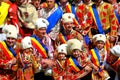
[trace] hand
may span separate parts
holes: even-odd
[[[28,26],[26,22],[22,22],[22,26],[26,27],[27,29]]]
[[[91,71],[93,69],[89,66],[86,66],[85,69],[85,71]]]
[[[104,69],[104,65],[100,66],[101,69],[103,70]]]
[[[13,58],[13,59],[9,61],[10,62],[8,63],[15,64],[17,60],[15,59],[17,58]]]
[[[93,64],[92,65],[93,69],[97,71],[98,71],[99,68]]]
[[[55,64],[53,60],[48,59],[44,59],[43,58],[42,63],[44,63],[51,67],[52,66]]]
[[[7,62],[6,66],[7,65],[10,70],[11,68],[11,66],[16,63],[16,58],[14,58],[8,62]]]

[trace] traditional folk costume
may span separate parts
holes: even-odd
[[[0,79],[3,80],[1,79],[8,80],[12,80],[16,79],[16,72],[12,70],[13,69],[8,67],[10,66],[6,65],[11,59],[12,59],[16,57],[16,53],[14,51],[11,47],[7,45],[5,41],[1,41],[3,42],[0,42],[0,47],[1,45],[0,51],[1,55],[0,56]]]
[[[50,38],[54,40],[55,40],[57,36],[60,31],[60,22],[59,22],[61,18],[63,13],[60,9],[60,8],[54,6],[52,9],[48,9],[49,6],[47,6],[47,7],[40,10],[40,13],[41,17],[47,19],[50,25],[47,27],[47,31],[45,32],[49,33]],[[53,20],[54,20],[54,21],[53,22]]]
[[[5,41],[0,42],[0,80],[15,80],[16,78],[16,70],[15,72],[16,68],[16,64],[15,66],[16,60],[16,58],[15,60],[17,53],[17,51],[16,53],[18,46],[19,45],[15,44],[14,43],[13,47],[9,45],[7,40],[3,40]],[[17,39],[17,31],[16,27],[12,25],[5,26],[8,28],[5,29],[3,29],[7,31],[6,36],[8,38],[12,38]]]
[[[90,43],[90,35],[89,37],[87,33],[89,32],[89,28],[87,28],[91,22],[89,19],[90,18],[89,9],[93,3],[92,1],[91,3],[91,0],[87,3],[82,3],[77,7],[76,14],[78,18],[78,20],[80,23],[81,28],[80,26],[81,31],[80,29],[79,31],[83,36],[87,45]]]
[[[104,66],[105,66],[106,62],[107,55],[107,51],[105,47],[105,45],[101,50],[96,47],[95,48],[90,50],[91,60],[94,66],[95,66],[99,69],[97,70],[96,70],[93,68],[94,69],[92,73],[92,79],[95,80],[108,80],[110,78],[106,70],[103,69],[105,68],[100,68]],[[106,38],[105,35],[100,34],[96,34],[98,35],[95,35],[93,40],[95,40],[95,45],[97,41],[103,41],[105,43],[106,42]]]
[[[21,35],[22,36],[24,36],[24,34],[22,30],[18,21],[18,17],[17,13],[18,11],[18,7],[14,1],[12,2],[8,2],[8,3],[10,6],[9,7],[7,19],[7,24],[11,24],[16,26],[18,28],[19,32]]]
[[[92,38],[93,35],[98,34],[106,34],[108,36],[112,36],[116,37],[117,35],[118,22],[116,16],[115,18],[114,10],[111,4],[101,1],[102,2],[98,5],[100,6],[96,6],[96,4],[93,4],[90,8],[90,12],[88,12],[89,17],[88,17],[91,22],[90,23],[88,28],[88,26],[86,27],[90,30],[88,34],[90,39],[91,38]],[[112,47],[113,44],[114,43],[110,43]]]
[[[30,47],[31,49],[33,47],[31,43],[31,38],[29,37],[24,37],[26,38],[22,39],[21,43],[23,51],[21,51],[17,54],[17,63],[18,67],[17,72],[17,80],[34,80],[34,76],[35,72],[38,72],[39,70],[39,66],[32,52],[33,51],[30,51]],[[24,52],[24,50],[27,50],[25,49],[29,49],[29,51],[29,52]]]
[[[115,73],[116,77],[115,75],[115,80],[119,80],[120,79],[119,74],[120,76],[119,72],[120,74],[120,67],[119,69],[120,65],[120,57],[119,59],[120,54],[119,49],[120,49],[120,45],[116,45],[112,47],[109,52],[107,56],[107,61],[106,61],[108,65],[109,63],[109,68],[113,70],[116,74]]]
[[[120,26],[120,3],[115,2],[117,3],[113,4],[112,5],[115,11],[115,14],[118,20]]]
[[[75,55],[74,57],[72,51],[78,49],[76,50],[80,50],[82,52],[83,50],[82,49],[83,43],[76,39],[72,39],[67,42],[68,50],[68,54],[71,54],[72,52],[72,56],[67,60],[67,76],[66,76],[68,80],[75,80],[80,78],[80,79],[86,76],[92,69],[90,65],[91,63],[89,59],[88,59],[86,55],[84,55],[84,53],[80,53],[80,56],[77,58],[75,58]],[[89,67],[89,70],[86,70],[85,68],[86,66]]]
[[[64,29],[58,34],[58,36],[55,42],[55,46],[59,46],[58,45],[66,43],[68,40],[73,39],[77,39],[83,42],[84,42],[83,36],[78,32],[72,29],[70,31],[65,28],[66,26],[64,24],[67,23],[69,24],[71,22],[72,24],[74,20],[72,19],[75,18],[73,14],[71,13],[66,13],[64,14],[63,14],[62,18],[63,24],[64,26],[63,25]],[[87,52],[87,47],[85,42],[84,44],[84,50],[86,54]],[[72,25],[72,27],[73,27],[73,26]]]
[[[66,65],[67,67],[66,55],[64,58],[66,59],[63,59],[59,60],[58,57],[55,61],[55,63],[53,67],[52,68],[54,80],[66,80],[66,77],[63,76],[66,76],[67,72],[66,74],[66,67],[67,69]],[[67,44],[62,44],[58,46],[57,49],[57,57],[60,53],[61,54],[67,55]]]
[[[107,56],[107,62],[113,69],[115,72],[118,72],[118,69],[120,65],[120,58],[119,58],[120,57],[120,52],[119,52],[120,46],[119,45],[116,45],[110,49],[110,53],[108,54],[108,56]],[[113,55],[110,54],[113,54]],[[114,55],[114,56],[113,55]]]
[[[81,41],[82,39],[83,41],[83,38],[81,34],[76,31],[72,29],[71,30],[68,34],[67,32],[69,31],[65,29],[65,26],[63,26],[63,29],[59,34],[56,40],[56,41],[58,44],[58,45],[66,43],[69,39],[74,39],[75,38]],[[63,25],[66,23],[70,23],[69,22],[73,23],[74,22],[73,19],[75,18],[74,14],[70,13],[65,13],[65,15],[64,13],[62,17]],[[72,25],[72,27],[73,27],[73,26]]]
[[[51,71],[51,67],[43,67],[42,65],[46,64],[43,62],[46,60],[53,59],[53,54],[54,50],[52,45],[51,40],[47,35],[45,32],[44,36],[40,37],[42,36],[39,36],[39,31],[43,29],[46,31],[47,28],[49,24],[48,20],[47,20],[43,18],[38,18],[36,21],[36,29],[35,34],[31,36],[31,41],[34,48],[34,55],[38,62],[42,67],[43,74],[41,71],[40,74],[42,73],[45,78],[45,75],[49,75],[50,73],[50,77],[52,75]],[[38,33],[37,31],[38,29]],[[41,77],[40,75],[39,77]]]
[[[45,35],[41,40],[36,34],[38,33],[36,33],[30,37],[32,37],[32,43],[33,45],[38,51],[41,55],[41,57],[45,59],[46,58],[53,58],[53,53],[54,51],[51,40],[49,36],[48,37],[46,33]],[[40,28],[43,28],[47,29],[47,27],[49,24],[49,23],[46,19],[42,18],[38,18],[36,22],[37,27],[38,31]]]
[[[34,34],[33,33],[34,28],[35,30],[35,21],[37,20],[38,16],[36,9],[32,4],[28,3],[24,3],[19,6],[18,7],[18,16],[20,23],[20,25],[25,35],[25,36],[30,35]],[[25,1],[24,0],[24,2],[25,2]]]
[[[75,15],[74,22],[74,23],[77,28],[79,24],[78,19],[76,14],[76,10],[75,5],[71,4],[68,2],[67,1],[65,5],[60,4],[60,2],[57,3],[57,4],[60,9],[61,9],[63,13],[73,13]]]

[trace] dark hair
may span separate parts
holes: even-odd
[[[9,0],[13,3],[17,1],[15,0]]]

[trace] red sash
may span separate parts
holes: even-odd
[[[32,43],[33,45],[39,52],[43,58],[47,58],[47,56],[48,58],[47,53],[45,49],[40,43],[39,41],[34,38],[31,38]]]
[[[2,50],[2,53],[4,53],[4,55],[7,59],[5,60],[10,60],[15,57],[14,56],[13,54],[9,49],[4,41],[2,41],[1,43],[0,41],[0,46]]]

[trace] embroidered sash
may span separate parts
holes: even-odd
[[[66,12],[69,13],[73,13],[75,16],[74,22],[76,26],[79,25],[78,19],[76,13],[74,5],[68,4],[66,6]]]
[[[83,69],[83,67],[79,65],[78,61],[73,57],[71,57],[68,59],[68,63],[75,72],[77,72]]]
[[[97,49],[95,48],[91,50],[91,54],[93,63],[97,66],[100,66],[100,56]]]
[[[61,18],[63,13],[60,8],[57,8],[54,13],[51,14],[47,19],[49,23],[49,27],[48,25],[46,32],[49,33],[50,31],[57,23]]]
[[[117,19],[118,19],[119,25],[120,23],[120,16],[117,11],[114,11]]]
[[[56,61],[58,65],[61,69],[65,69],[64,68],[58,60],[56,60]]]
[[[104,34],[104,30],[103,30],[101,22],[99,16],[98,12],[94,3],[91,8],[90,6],[90,10],[93,16],[95,22],[97,26],[98,30],[100,34]]]
[[[61,33],[58,35],[61,43],[63,44],[67,42],[67,37],[62,33]]]
[[[15,57],[16,57],[16,54],[13,49],[9,46],[8,47],[5,41],[1,41],[3,42],[0,42],[1,48],[3,49],[3,53],[4,53],[8,60],[10,60]]]
[[[48,58],[47,52],[48,54],[48,49],[47,48],[37,36],[33,35],[32,34],[31,39],[32,45],[36,48],[43,58]]]
[[[2,2],[0,8],[0,26],[2,26],[8,14],[8,12],[9,4],[8,4],[4,2]]]

